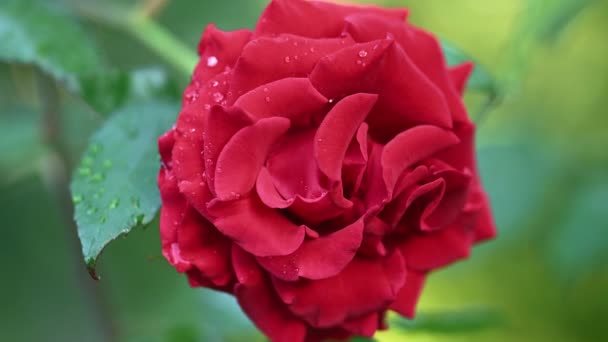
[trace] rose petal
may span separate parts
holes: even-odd
[[[354,257],[361,243],[363,231],[363,220],[361,219],[354,223],[333,233],[314,240],[305,241],[299,249],[291,255],[276,257],[259,257],[258,261],[262,266],[276,277],[286,281],[296,281],[301,277],[309,279],[323,279],[332,277],[341,272]]]
[[[216,286],[224,286],[229,284],[233,278],[232,269],[230,263],[230,258],[232,242],[220,234],[212,224],[202,217],[193,208],[188,208],[184,214],[184,218],[177,231],[177,243],[179,247],[180,257],[187,261]]]
[[[297,35],[314,38],[326,38],[339,36],[344,26],[344,18],[350,14],[362,12],[376,15],[383,20],[393,20],[399,22],[404,22],[409,12],[405,9],[389,9],[372,6],[340,5],[322,1],[273,0],[268,6],[263,13],[255,29],[255,36],[285,33],[291,33]]]
[[[442,92],[449,106],[453,118],[457,121],[468,121],[466,109],[459,95],[451,83],[447,70],[447,66],[439,40],[432,34],[409,24],[383,20],[377,16],[364,13],[349,16],[346,20],[348,24],[346,30],[357,42],[366,42],[385,38],[388,32],[411,59],[418,69],[424,73]]]
[[[342,326],[347,330],[359,336],[371,338],[375,333],[378,329],[379,323],[379,314],[376,312],[357,318],[351,319],[345,322]]]
[[[234,269],[239,283],[235,286],[234,293],[242,309],[261,331],[265,333],[273,342],[304,342],[306,331],[306,327],[304,323],[295,317],[285,306],[274,292],[272,285],[260,268],[253,257],[234,245],[232,256]]]
[[[222,150],[218,158],[215,175],[215,190],[217,198],[221,200],[228,200],[237,199],[246,194],[254,187],[260,168],[262,167],[271,148],[282,135],[286,133],[289,128],[290,122],[285,118],[275,117],[260,120],[253,125],[242,129],[238,132],[230,139]]]
[[[320,59],[327,54],[337,51],[353,44],[353,40],[348,36],[338,38],[318,40],[283,34],[278,36],[257,38],[246,45],[233,71],[233,76],[230,88],[230,92],[235,99],[249,91],[255,88],[274,81],[289,77],[307,77]]]
[[[331,181],[340,182],[341,178],[342,165],[348,148],[356,133],[359,127],[375,104],[379,96],[372,94],[364,94],[360,93],[346,97],[336,104],[327,115],[317,130],[314,141],[314,152],[319,168]]]
[[[395,187],[397,180],[406,169],[450,146],[457,144],[459,141],[458,137],[452,132],[435,126],[421,125],[410,129],[399,134],[384,147],[381,161],[383,169],[383,178],[389,191],[393,191]]]
[[[204,127],[204,132],[202,136],[204,139],[204,147],[203,151],[204,159],[200,158],[193,158],[204,162],[207,182],[212,193],[214,193],[216,165],[217,159],[225,145],[238,131],[252,123],[250,118],[238,108],[226,108],[219,106],[213,106],[206,117],[206,123]]]
[[[437,269],[448,265],[469,256],[474,236],[474,232],[466,225],[455,223],[449,227],[430,233],[413,233],[406,238],[400,249],[404,256],[409,268],[423,272]]]
[[[169,262],[180,272],[188,272],[196,268],[208,286],[219,287],[227,285],[232,279],[232,272],[229,265],[230,256],[229,252],[231,243],[203,218],[198,215],[188,204],[185,198],[181,195],[177,185],[177,180],[168,170],[162,169],[159,175],[159,186],[161,194],[162,203],[160,219],[160,231],[163,254]]]
[[[408,270],[405,284],[399,293],[396,299],[391,306],[390,309],[409,319],[414,319],[417,304],[425,284],[426,274],[412,270]]]
[[[278,212],[265,206],[256,195],[230,202],[212,201],[209,206],[209,211],[216,217],[212,222],[222,233],[230,238],[242,248],[255,256],[275,256],[292,254],[302,244],[305,234],[305,227],[295,225]]]
[[[218,30],[214,24],[209,24],[206,28],[202,36],[198,49],[200,60],[195,70],[194,75],[195,81],[203,83],[208,81],[214,76],[224,71],[226,67],[233,67],[246,43],[250,40],[252,33],[250,30],[239,30],[228,32]]]
[[[466,62],[450,68],[449,69],[449,76],[452,83],[457,92],[461,96],[463,96],[466,89],[467,82],[473,71],[475,66],[473,62]]]
[[[268,157],[266,166],[272,178],[273,183],[280,194],[286,199],[294,198],[299,194],[302,198],[313,199],[319,198],[328,191],[324,183],[323,177],[317,165],[313,152],[315,130],[312,129],[304,131],[296,132],[285,137],[282,141],[281,145],[274,149],[273,153]]]
[[[350,197],[358,191],[361,185],[367,164],[368,158],[368,126],[366,123],[362,123],[356,133],[356,139],[352,141],[346,153],[342,167],[342,178],[344,196]]]
[[[274,285],[279,295],[293,313],[302,318],[314,327],[328,327],[343,323],[344,321],[383,309],[394,300],[404,283],[406,274],[403,257],[398,250],[389,257],[378,260],[370,260],[356,257],[341,273],[333,277],[315,281],[286,282],[273,278]]]
[[[378,103],[366,121],[370,127],[370,134],[381,142],[386,141],[399,132],[415,124],[429,124],[449,128],[452,124],[449,109],[442,93],[413,63],[400,47],[390,39],[354,45],[322,58],[312,72],[310,78],[314,86],[327,98],[332,99],[355,93],[375,93],[379,95]]]
[[[266,84],[254,89],[243,95],[236,101],[235,105],[243,110],[255,121],[262,118],[277,116],[289,118],[293,127],[305,127],[311,125],[311,121],[315,114],[325,107],[328,101],[313,87],[308,78],[286,78]]]

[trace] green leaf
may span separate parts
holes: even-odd
[[[77,22],[55,2],[51,1],[21,0],[1,0],[0,5],[0,40],[2,44],[0,51],[0,59],[12,63],[19,63],[34,64],[51,75],[56,79],[67,83],[69,89],[73,90],[77,88],[75,76],[89,73],[102,67],[99,56],[94,46]]]
[[[473,62],[475,66],[474,70],[468,82],[467,86],[469,90],[480,91],[495,96],[497,92],[497,86],[496,81],[487,70],[462,50],[451,43],[441,39],[441,43],[448,65],[453,66],[466,62]]]
[[[355,337],[348,340],[351,342],[374,342],[378,340],[371,338],[359,337]]]
[[[408,320],[400,318],[393,321],[397,326],[402,327],[408,332],[441,333],[470,333],[480,331],[494,327],[500,324],[503,320],[500,314],[490,309],[482,308],[470,308],[472,309],[461,310],[452,312],[422,313],[418,314],[415,320]]]
[[[178,109],[177,105],[161,102],[143,102],[129,105],[115,113],[90,140],[90,144],[72,178],[71,190],[75,207],[75,217],[85,260],[93,276],[97,258],[105,246],[118,237],[127,233],[136,226],[145,225],[153,219],[160,205],[160,201],[156,183],[156,176],[159,166],[156,140],[174,121]]]
[[[127,102],[149,99],[163,99],[172,100],[179,99],[179,91],[176,83],[164,70],[157,68],[146,68],[127,72],[114,69],[84,76],[79,79],[80,87],[80,94],[85,102],[98,112],[105,115],[115,110]]]

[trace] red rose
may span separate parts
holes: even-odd
[[[427,273],[468,256],[472,245],[495,235],[487,197],[480,184],[474,153],[474,128],[461,99],[472,64],[448,68],[436,37],[405,22],[407,10],[348,6],[296,0],[275,0],[267,7],[254,31],[221,32],[211,25],[206,29],[199,47],[201,60],[184,95],[183,107],[175,128],[160,138],[159,147],[163,162],[158,181],[162,197],[161,230],[163,253],[176,270],[187,273],[191,286],[202,286],[233,293],[246,314],[273,341],[312,341],[356,335],[371,336],[383,326],[387,309],[412,318]]]

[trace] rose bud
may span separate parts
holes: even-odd
[[[184,94],[183,106],[175,127],[158,140],[162,163],[158,179],[162,200],[160,231],[164,256],[179,271],[187,274],[191,286],[211,288],[233,294],[245,313],[274,342],[298,342],[372,335],[386,326],[384,318],[389,309],[411,319],[428,273],[467,257],[473,245],[496,235],[488,200],[481,184],[475,160],[474,128],[461,98],[473,64],[448,68],[437,37],[406,22],[407,10],[295,0],[274,0],[265,9],[254,31],[244,30],[224,32],[209,24],[198,47],[200,61]]]

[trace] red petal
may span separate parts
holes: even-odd
[[[405,9],[390,9],[373,6],[340,5],[322,1],[273,0],[268,6],[263,13],[255,30],[255,36],[288,33],[314,38],[323,38],[339,36],[344,28],[344,17],[356,13],[370,13],[377,16],[382,20],[394,20],[398,22],[404,22],[409,12]]]
[[[412,270],[408,270],[405,284],[399,293],[395,302],[391,305],[390,309],[398,313],[407,318],[412,319],[414,318],[417,304],[425,284],[426,274]]]
[[[319,328],[333,326],[344,322],[349,319],[362,316],[385,308],[393,302],[404,283],[406,272],[403,258],[397,250],[389,257],[381,259],[370,259],[356,258],[340,273],[334,277],[313,281],[286,282],[273,278],[275,287],[283,301],[287,304],[290,310],[313,326]]]
[[[285,117],[291,120],[292,126],[303,127],[310,126],[313,116],[324,108],[328,101],[313,87],[308,78],[286,78],[266,84],[265,84],[243,95],[236,101],[235,105],[243,110],[255,121],[262,118],[277,116]]]
[[[209,222],[203,218],[192,208],[187,209],[184,218],[177,231],[179,251],[180,257],[187,261],[216,286],[226,286],[233,278],[230,262],[231,247],[232,245],[231,241],[219,233],[215,227]]]
[[[306,334],[306,327],[304,323],[298,319],[288,310],[275,293],[271,283],[263,273],[252,256],[235,246],[232,254],[234,270],[239,281],[234,290],[235,295],[239,303],[243,310],[261,331],[265,333],[273,342],[304,342]]]
[[[314,146],[316,159],[320,170],[331,180],[335,182],[341,182],[341,177],[342,165],[348,148],[356,133],[359,127],[377,101],[378,96],[371,94],[354,94],[343,99],[337,103],[327,115],[316,132]]]
[[[291,254],[302,244],[305,234],[305,227],[295,225],[278,212],[265,206],[257,196],[251,196],[246,198],[229,202],[212,201],[208,210],[216,217],[213,221],[214,225],[223,233],[248,252],[257,256],[274,256]]]
[[[421,125],[410,129],[399,134],[385,146],[382,155],[383,178],[389,191],[393,191],[398,179],[406,169],[421,161],[432,156],[442,150],[459,142],[458,137],[453,133],[449,131],[435,126]]]
[[[475,65],[471,62],[466,62],[459,65],[453,67],[449,69],[449,76],[452,83],[454,87],[460,96],[463,96],[466,89],[466,85],[468,80],[474,69]]]
[[[201,39],[198,49],[200,60],[197,66],[193,77],[195,81],[203,83],[208,81],[214,76],[224,71],[226,67],[233,67],[245,45],[251,37],[252,33],[250,30],[238,30],[230,32],[225,32],[217,29],[214,24],[209,24],[206,28]]]
[[[366,168],[368,159],[368,126],[366,123],[362,123],[356,133],[356,139],[352,141],[346,153],[342,167],[342,175],[343,191],[346,197],[350,197],[358,191],[361,185]]]
[[[409,268],[420,271],[428,271],[443,267],[469,256],[474,237],[473,232],[468,226],[456,223],[451,226],[445,228],[431,233],[414,233],[408,236],[400,247]]]
[[[379,323],[379,313],[375,312],[358,318],[351,319],[345,322],[342,326],[347,330],[357,335],[366,337],[371,338],[375,333],[378,329]]]
[[[162,170],[159,176],[159,185],[162,202],[160,224],[161,241],[164,257],[180,272],[189,272],[195,268],[200,272],[199,276],[204,278],[204,282],[209,281],[208,286],[223,286],[228,284],[232,278],[232,272],[229,266],[230,254],[230,241],[221,236],[213,226],[203,218],[198,215],[188,204],[185,198],[180,194],[175,177],[169,172]]]
[[[255,88],[274,81],[289,77],[307,77],[317,63],[319,59],[328,54],[344,48],[353,44],[353,40],[349,37],[330,39],[317,40],[291,35],[281,35],[273,37],[262,37],[254,40],[245,46],[241,56],[235,66],[230,91],[233,97],[238,97]]]
[[[371,41],[384,38],[390,34],[418,68],[441,90],[449,106],[453,118],[457,121],[468,121],[466,109],[459,95],[450,80],[447,71],[447,66],[439,40],[432,34],[407,23],[400,23],[392,21],[385,21],[375,16],[366,13],[349,16],[346,20],[348,24],[347,31],[359,42]]]
[[[260,168],[262,167],[271,148],[282,135],[286,133],[289,128],[290,123],[288,119],[277,117],[258,120],[254,125],[242,129],[231,138],[222,150],[218,158],[215,175],[215,189],[217,198],[221,200],[230,200],[237,199],[246,194],[254,187]]]
[[[377,106],[367,120],[370,127],[370,134],[379,141],[389,140],[393,135],[415,124],[430,124],[448,128],[452,125],[449,109],[442,93],[413,63],[400,47],[391,40],[380,40],[367,43],[353,45],[321,59],[310,76],[313,85],[326,97],[332,99],[355,93],[375,93],[379,95]]]
[[[348,226],[331,234],[313,240],[305,241],[297,251],[290,255],[278,257],[268,257],[258,258],[259,263],[276,277],[283,280],[290,281],[294,281],[301,277],[311,279],[323,279],[332,277],[341,272],[354,257],[361,243],[363,231],[363,221],[360,220]]]
[[[203,152],[206,177],[210,190],[214,192],[216,165],[217,159],[225,145],[238,131],[252,123],[251,119],[238,108],[226,108],[219,106],[214,106],[206,117],[206,122],[203,135],[204,139],[204,149],[198,150]],[[199,157],[197,159],[201,160],[201,164],[203,159]]]

